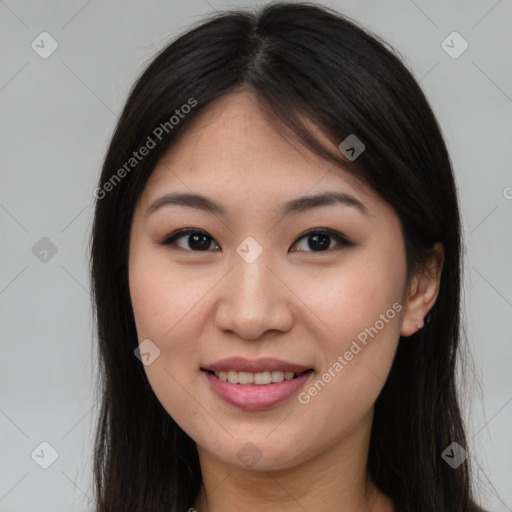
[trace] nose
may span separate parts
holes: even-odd
[[[269,331],[285,332],[292,328],[294,318],[292,308],[293,294],[283,275],[272,268],[267,254],[264,250],[256,260],[249,263],[235,253],[233,259],[234,268],[228,273],[218,286],[214,319],[217,328],[226,332],[231,332],[246,340],[262,340]]]

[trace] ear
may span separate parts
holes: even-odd
[[[406,309],[403,318],[401,333],[402,337],[409,337],[423,327],[425,317],[434,305],[438,295],[440,286],[440,280],[445,256],[444,247],[439,241],[433,245],[431,254],[425,268],[421,270],[412,277],[408,292],[408,299]]]

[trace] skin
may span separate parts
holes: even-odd
[[[406,283],[406,259],[400,220],[392,207],[356,178],[281,136],[284,129],[262,111],[254,94],[244,91],[220,98],[197,116],[156,167],[135,209],[130,239],[129,284],[139,341],[149,338],[161,351],[152,364],[144,367],[157,398],[182,429],[196,442],[204,481],[198,499],[189,505],[199,511],[319,510],[392,512],[394,504],[375,487],[367,475],[366,465],[374,405],[390,370],[400,336],[411,336],[436,301],[444,255],[442,244],[436,244],[428,267]],[[212,390],[200,367],[228,356],[239,355],[249,358],[276,357],[315,368],[308,387],[348,350],[358,334],[374,324],[397,302],[403,307],[308,404],[300,403],[296,396],[265,411],[245,411],[223,402]],[[283,202],[297,197],[331,190],[350,193],[366,206],[368,214],[338,203],[284,216],[278,212]],[[227,208],[226,216],[177,205],[167,205],[145,216],[146,209],[158,198],[170,192],[194,192],[206,195]],[[313,250],[302,233],[313,228],[327,228],[344,234],[354,245],[344,246],[331,237],[327,250]],[[203,230],[211,237],[207,252],[191,248],[187,234],[169,246],[158,244],[182,227]],[[254,238],[263,250],[257,259],[248,264],[235,250],[248,235]],[[236,454],[249,441],[260,460],[248,468]]]

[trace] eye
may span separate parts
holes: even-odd
[[[212,241],[214,241],[212,237],[202,230],[186,228],[188,229],[183,229],[171,235],[164,240],[160,245],[172,245],[182,238],[187,237],[184,242],[184,246],[188,244],[193,251],[197,252],[201,251],[202,252],[206,251],[210,246]],[[182,249],[189,250],[187,247],[179,246]],[[217,247],[219,247],[217,243]]]
[[[331,241],[333,240],[342,246],[353,246],[354,244],[347,239],[346,236],[336,231],[325,229],[320,230],[316,229],[317,230],[312,230],[300,237],[296,243],[297,245],[302,239],[308,240],[307,247],[311,249],[311,252],[324,252],[331,249]],[[302,248],[299,252],[304,252]],[[296,250],[292,250],[292,252],[297,252]],[[306,250],[305,252],[310,252]]]
[[[159,244],[164,245],[169,245],[176,244],[180,248],[186,250],[191,250],[194,252],[206,252],[211,246],[214,241],[217,249],[221,247],[216,243],[213,238],[204,231],[196,229],[186,228],[172,234]],[[325,229],[316,229],[303,234],[293,245],[297,244],[304,239],[308,239],[308,247],[311,251],[300,249],[299,252],[325,252],[331,249],[331,241],[333,240],[339,245],[343,247],[353,246],[354,244],[347,239],[345,235],[336,231]],[[184,241],[182,245],[178,244],[184,237],[188,237]],[[298,251],[291,249],[292,253]]]

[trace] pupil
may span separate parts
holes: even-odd
[[[314,235],[309,238],[310,242],[308,244],[310,249],[315,250],[329,247],[329,235],[325,234],[316,234],[318,235]],[[315,243],[311,244],[311,240],[315,240]]]
[[[206,235],[202,234],[191,234],[193,235],[189,235],[189,243],[191,248],[194,248],[200,250],[204,250],[208,249],[209,245],[210,245],[207,239],[208,238]],[[199,241],[202,237],[203,243]]]

